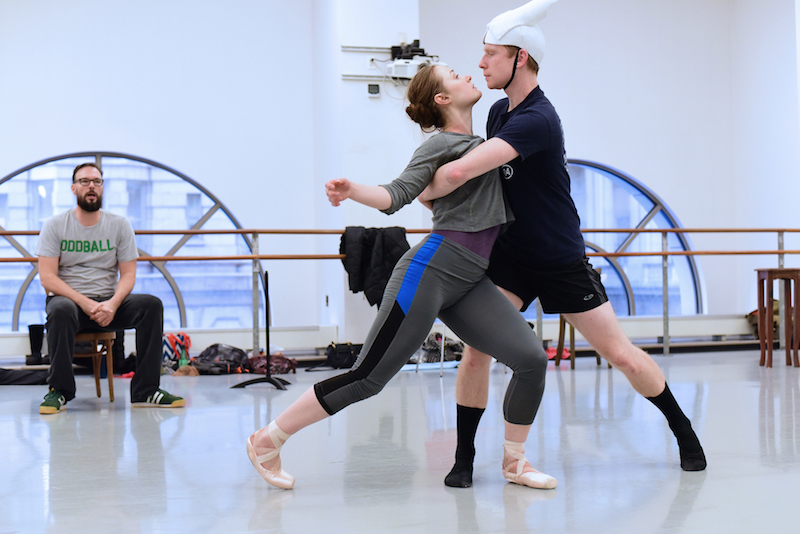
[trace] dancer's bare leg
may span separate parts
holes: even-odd
[[[582,313],[564,314],[565,319],[580,332],[589,344],[614,367],[623,373],[636,391],[646,397],[654,397],[663,392],[666,384],[664,375],[659,367],[647,353],[633,345],[620,326],[610,302],[606,302],[598,307]]]
[[[689,421],[675,400],[666,383],[664,375],[653,359],[646,353],[632,344],[622,330],[609,301],[596,308],[585,312],[565,315],[566,320],[576,328],[596,351],[624,374],[636,391],[652,402],[665,416],[677,440],[680,452],[682,469],[689,471],[697,471],[705,469],[707,464],[702,447]]]
[[[485,409],[488,401],[489,376],[492,357],[469,346],[465,346],[458,368],[456,383],[456,401],[458,405],[474,408]]]

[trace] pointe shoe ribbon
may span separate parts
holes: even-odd
[[[534,470],[533,471],[523,472],[526,464],[531,465],[524,455],[524,444],[510,441],[504,441],[504,449],[507,454],[516,460],[516,469],[513,471],[503,466],[503,472],[504,478],[510,482],[538,489],[551,489],[556,487],[557,481],[554,477]]]
[[[274,420],[268,427],[269,436],[275,448],[271,451],[260,456],[256,456],[255,448],[252,440],[252,436],[248,437],[246,445],[248,456],[257,471],[267,483],[273,486],[284,489],[291,489],[295,483],[295,478],[280,468],[275,471],[264,468],[261,464],[274,458],[279,456],[280,450],[284,442],[289,438],[289,434],[287,434],[278,427]]]

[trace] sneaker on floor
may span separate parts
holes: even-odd
[[[50,389],[44,398],[44,401],[40,404],[39,411],[40,414],[52,414],[57,413],[66,408],[65,406],[67,401],[61,393],[54,389]]]
[[[132,407],[149,407],[172,408],[181,407],[185,406],[185,400],[180,397],[172,395],[164,390],[158,389],[145,400],[143,401],[132,402]]]

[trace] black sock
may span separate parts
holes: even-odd
[[[445,485],[452,487],[471,487],[472,483],[473,462],[475,454],[474,441],[478,425],[484,409],[457,405],[457,447],[455,457],[455,464],[445,479]]]
[[[678,442],[682,469],[688,471],[699,471],[705,469],[707,464],[702,447],[689,421],[677,403],[667,385],[665,383],[665,389],[661,394],[655,397],[645,397],[651,402],[663,413]]]

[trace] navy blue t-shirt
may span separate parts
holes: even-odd
[[[580,229],[580,220],[570,193],[570,185],[561,122],[554,108],[538,85],[518,107],[508,113],[508,98],[501,99],[491,107],[487,125],[487,136],[500,138],[510,144],[519,154],[518,158],[501,167],[504,189],[516,220],[498,240],[495,246],[502,247],[523,263],[539,267],[562,265],[582,258],[586,250]]]

